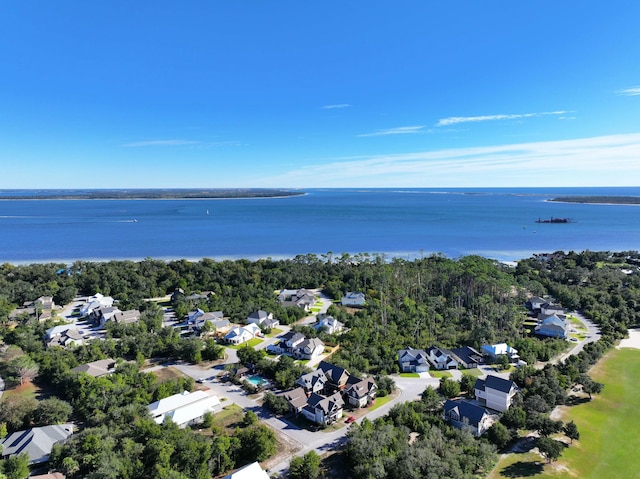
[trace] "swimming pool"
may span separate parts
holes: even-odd
[[[263,378],[258,375],[254,375],[247,377],[245,380],[257,387],[264,387],[268,385],[270,383],[265,379]]]

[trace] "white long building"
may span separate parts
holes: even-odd
[[[199,391],[191,392],[185,391],[182,393],[173,395],[155,402],[149,405],[148,409],[154,420],[157,424],[161,424],[168,419],[175,423],[181,428],[202,422],[204,415],[208,412],[217,413],[221,408],[221,404],[218,397],[203,391]]]

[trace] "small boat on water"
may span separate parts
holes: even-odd
[[[570,218],[558,218],[552,217],[548,219],[543,219],[539,218],[534,222],[538,223],[559,224],[573,223],[574,221]]]

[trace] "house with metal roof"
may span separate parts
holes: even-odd
[[[564,339],[567,335],[566,328],[567,330],[566,320],[555,314],[549,315],[541,315],[539,324],[535,328],[535,334],[543,336]]]
[[[24,453],[28,455],[30,464],[39,464],[48,461],[52,449],[54,444],[65,441],[68,437],[72,435],[74,428],[73,424],[66,424],[37,427],[15,432],[4,438],[0,443],[2,447],[2,457],[5,458]]]
[[[241,468],[230,474],[224,477],[224,479],[269,479],[268,474],[263,470],[258,462],[254,462]]]
[[[161,424],[166,420],[170,420],[182,428],[194,424],[202,422],[205,413],[210,412],[214,413],[220,411],[222,407],[218,397],[211,394],[205,391],[196,391],[192,392],[184,391],[182,393],[176,394],[152,403],[147,407],[153,419],[157,424]]]

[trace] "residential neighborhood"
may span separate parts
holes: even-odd
[[[313,290],[283,289],[275,291],[272,303],[249,302],[241,314],[219,302],[220,295],[205,291],[179,292],[133,305],[119,297],[96,294],[76,298],[65,306],[53,309],[57,318],[41,324],[38,339],[44,350],[70,357],[82,350],[83,356],[55,379],[74,389],[69,396],[75,410],[88,410],[102,399],[98,393],[81,407],[77,401],[94,380],[103,387],[124,387],[122,395],[135,392],[125,384],[145,384],[140,393],[151,421],[158,426],[173,424],[179,429],[196,433],[232,411],[238,424],[255,421],[292,445],[289,455],[257,465],[265,472],[285,471],[292,455],[321,451],[329,444],[343,444],[350,424],[379,418],[397,406],[421,399],[431,388],[439,399],[428,404],[450,425],[480,438],[516,404],[522,405],[523,388],[511,376],[524,369],[528,375],[541,370],[545,362],[531,362],[532,368],[521,359],[532,357],[527,342],[513,342],[508,338],[489,343],[462,341],[437,341],[425,334],[407,335],[404,349],[393,350],[382,374],[356,357],[368,349],[372,337],[360,342],[351,332],[362,318],[370,319],[375,306],[344,305],[342,300],[348,296],[355,301],[363,295],[343,293],[333,300]],[[561,347],[555,342],[563,338],[570,355],[578,353],[568,335],[588,321],[569,315],[549,298],[534,298],[522,312],[528,325],[535,320],[537,326],[526,333],[542,347]],[[162,358],[148,354],[120,354],[122,350],[136,351],[140,343],[159,335],[170,347],[158,342],[152,348],[165,347]],[[77,434],[87,427],[86,422],[74,424],[67,437],[56,443],[76,442]],[[314,298],[313,304],[280,304],[296,298]],[[566,336],[552,332],[557,319],[566,325]],[[575,347],[597,340],[592,334],[585,334]],[[464,384],[464,389],[446,388],[447,383]],[[147,384],[141,375],[152,375],[158,378]],[[24,315],[22,320],[35,322],[36,317]],[[37,438],[39,425],[31,424]],[[37,300],[50,305],[45,296]],[[241,467],[231,475],[245,472]]]

